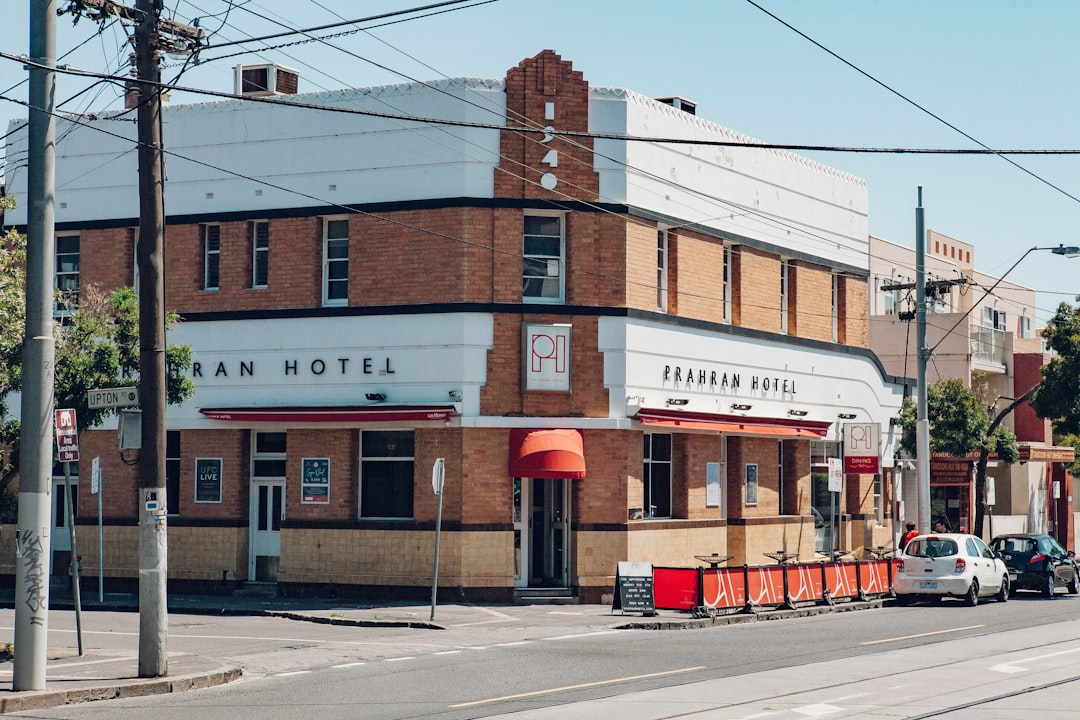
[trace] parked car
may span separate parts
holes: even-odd
[[[1080,593],[1080,573],[1074,553],[1066,550],[1051,536],[1044,534],[1020,534],[997,535],[991,542],[990,547],[1002,557],[1010,573],[1011,590],[1024,589],[1040,591],[1045,597],[1052,598],[1057,587],[1065,587],[1071,595]]]
[[[992,596],[1003,602],[1008,601],[1010,590],[1010,573],[1003,560],[995,555],[979,537],[953,532],[917,536],[909,542],[900,555],[893,587],[898,603],[904,603],[921,598],[960,597],[970,606],[977,605],[981,597]]]

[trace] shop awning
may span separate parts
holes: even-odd
[[[210,419],[238,422],[260,422],[294,424],[315,423],[409,422],[432,421],[445,421],[454,415],[453,406],[435,405],[381,405],[377,406],[300,406],[268,407],[200,408],[202,414]]]
[[[514,477],[560,479],[581,479],[585,477],[586,468],[583,453],[583,438],[579,431],[572,429],[546,429],[542,430],[514,429],[510,433],[509,464],[510,475]]]
[[[636,417],[643,425],[662,428],[704,430],[714,432],[762,436],[823,438],[827,436],[831,423],[826,421],[821,421],[781,418],[749,418],[741,416],[683,412],[658,409],[642,409]]]

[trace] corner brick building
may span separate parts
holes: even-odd
[[[862,180],[788,152],[740,147],[748,138],[703,119],[683,97],[654,100],[628,90],[594,87],[567,61],[546,50],[495,80],[464,79],[277,97],[272,105],[243,99],[166,108],[166,307],[184,318],[168,339],[193,347],[195,398],[168,409],[168,559],[171,584],[275,582],[280,592],[417,595],[430,590],[438,498],[432,490],[433,466],[445,460],[439,589],[448,598],[503,600],[555,593],[595,603],[608,598],[619,560],[693,567],[696,555],[732,555],[731,564],[768,562],[763,553],[783,549],[812,561],[816,551],[891,545],[891,469],[902,388],[867,348],[867,191]],[[66,282],[112,288],[133,283],[137,193],[131,145],[81,126],[63,129],[57,155],[58,270]],[[79,545],[85,575],[120,584],[137,579],[137,450],[118,451],[115,426],[82,433],[77,526],[91,538],[98,503],[87,487],[92,457],[103,466],[104,557],[86,540]],[[828,460],[840,458],[844,424],[882,461],[878,472],[843,474],[841,492],[829,492]],[[25,187],[14,186],[19,208],[8,219],[25,224]],[[60,527],[53,534],[55,558],[66,551]],[[8,139],[14,150],[26,144],[25,131]]]

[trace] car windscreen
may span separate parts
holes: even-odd
[[[950,556],[958,554],[958,548],[957,544],[953,539],[947,538],[919,538],[909,543],[905,550],[905,554],[916,556],[933,558]]]
[[[1026,537],[1002,537],[994,539],[993,550],[1009,555],[1020,556],[1032,556],[1036,551],[1036,546],[1034,538]]]

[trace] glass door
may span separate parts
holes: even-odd
[[[569,587],[569,552],[570,504],[566,479],[514,479],[515,587]]]

